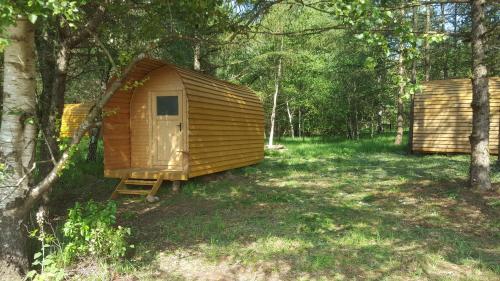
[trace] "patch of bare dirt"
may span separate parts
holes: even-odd
[[[396,192],[387,193],[381,192],[376,193],[372,199],[374,203],[383,206],[389,202],[398,202],[394,207],[405,211],[406,223],[417,225],[424,227],[440,227],[447,226],[459,232],[477,236],[490,236],[492,231],[490,222],[498,221],[500,217],[500,207],[491,206],[490,202],[500,199],[500,194],[493,192],[480,192],[471,190],[466,187],[466,183],[460,182],[434,182],[426,180],[419,182],[414,182],[404,186]],[[428,214],[429,210],[436,210],[438,216],[445,220],[433,221],[424,215]]]
[[[180,277],[185,280],[206,280],[208,281],[239,280],[243,281],[248,280],[266,280],[270,281],[287,279],[286,277],[291,270],[291,266],[283,261],[263,262],[252,265],[244,265],[238,262],[228,260],[224,260],[216,263],[207,261],[196,254],[179,253],[167,254],[161,253],[155,266],[156,270],[153,274],[155,278],[164,279],[170,276],[175,276]]]

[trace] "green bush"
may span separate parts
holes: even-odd
[[[69,210],[68,217],[63,227],[63,232],[65,245],[63,252],[64,257],[68,260],[84,256],[95,256],[95,257],[116,259],[124,256],[128,247],[126,239],[130,234],[130,229],[119,226],[115,227],[116,221],[116,205],[113,201],[106,204],[100,204],[90,201],[83,205],[76,203],[74,208]]]
[[[39,223],[41,229],[35,229],[30,233],[30,237],[38,240],[41,245],[40,251],[35,253],[33,259],[35,261],[31,264],[38,270],[32,270],[27,273],[26,279],[35,281],[44,280],[63,280],[65,277],[65,268],[74,261],[80,258],[87,258],[91,257],[104,262],[115,260],[124,256],[128,248],[134,247],[127,244],[127,239],[130,234],[130,229],[116,226],[116,205],[113,201],[103,204],[90,201],[82,205],[77,202],[74,207],[69,210],[68,217],[62,228],[62,244],[57,235],[47,232],[42,223]]]

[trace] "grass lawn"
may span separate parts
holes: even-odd
[[[465,189],[469,156],[407,155],[404,148],[392,145],[392,135],[357,141],[288,140],[280,142],[287,147],[287,151],[266,153],[265,160],[258,165],[235,170],[212,178],[196,179],[183,184],[182,193],[174,195],[166,183],[159,194],[161,201],[152,205],[140,197],[124,197],[120,200],[119,221],[132,229],[135,248],[126,261],[114,266],[95,266],[96,270],[76,271],[75,279],[154,280],[405,280],[500,280],[500,195],[492,193],[474,193]],[[78,172],[66,172],[57,187],[52,200],[56,214],[61,214],[76,201],[84,201],[90,199],[107,200],[116,181],[102,178],[102,164],[81,163],[75,166]],[[495,170],[492,177],[495,183],[500,182],[500,174]]]

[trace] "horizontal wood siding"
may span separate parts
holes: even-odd
[[[255,94],[247,88],[211,78],[197,73],[181,69],[177,69],[183,81],[188,103],[188,125],[189,133],[188,137],[189,153],[189,177],[193,177],[222,171],[254,164],[262,160],[264,156],[264,114],[261,102]]]
[[[63,114],[61,120],[60,137],[72,137],[74,133],[79,127],[84,120],[86,118],[91,106],[90,104],[86,104],[80,103],[82,104],[65,104]]]
[[[130,154],[130,99],[131,95],[130,91],[117,91],[111,98],[105,106],[103,110],[103,124],[102,131],[104,146],[104,166],[106,170],[117,169],[130,168],[131,161]]]
[[[452,79],[448,80],[431,81],[424,84],[422,92],[414,96],[414,100],[413,145],[412,149],[416,152],[466,153],[470,153],[470,147],[469,138],[472,128],[472,109],[470,105],[472,100],[472,87],[470,79]],[[498,155],[500,115],[500,77],[489,78],[490,106],[490,153]]]
[[[116,171],[127,171],[131,169],[138,169],[146,171],[150,165],[148,154],[151,149],[151,144],[150,120],[146,117],[152,111],[142,89],[160,85],[169,87],[174,85],[171,77],[164,76],[155,79],[154,74],[164,68],[175,72],[182,82],[182,86],[178,87],[184,91],[187,102],[187,107],[184,112],[187,117],[187,132],[188,140],[183,152],[189,157],[188,162],[184,165],[189,171],[189,177],[193,177],[254,164],[264,159],[264,113],[260,99],[250,89],[206,76],[196,72],[182,69],[158,60],[150,59],[144,59],[136,64],[131,74],[126,78],[130,81],[141,81],[142,85],[135,89],[135,94],[144,96],[136,96],[131,107],[131,97],[135,87],[128,87],[124,90],[117,91],[106,105],[104,111],[103,129],[105,173],[107,177],[115,177],[123,175]],[[143,177],[148,177],[149,173],[145,173]]]

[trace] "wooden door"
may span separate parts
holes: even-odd
[[[182,170],[183,133],[185,130],[183,120],[182,91],[159,91],[157,92],[151,92],[152,134],[153,144],[152,159],[153,166],[165,166],[169,169],[176,170]]]

